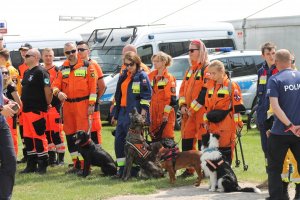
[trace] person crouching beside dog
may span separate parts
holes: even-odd
[[[152,56],[152,62],[154,66],[155,70],[150,73],[149,77],[153,91],[150,108],[150,113],[151,119],[150,130],[152,141],[158,141],[165,138],[174,139],[175,113],[173,107],[177,105],[176,98],[176,79],[168,72],[167,67],[171,65],[172,57],[163,52],[158,52]]]
[[[227,162],[231,165],[233,157],[234,148],[235,148],[236,129],[242,129],[243,124],[240,112],[245,110],[243,104],[241,92],[240,87],[236,83],[231,81],[225,72],[225,68],[222,62],[216,60],[211,63],[208,67],[208,71],[211,79],[207,87],[207,91],[205,103],[208,112],[204,116],[204,120],[206,123],[208,132],[213,133],[220,135],[219,145],[219,149],[222,154]]]
[[[129,129],[130,121],[129,113],[136,107],[138,112],[143,115],[146,119],[146,123],[149,123],[150,120],[149,115],[149,109],[151,97],[151,85],[147,75],[144,71],[141,70],[141,59],[136,53],[132,52],[127,52],[124,56],[123,62],[126,68],[122,73],[118,81],[115,96],[116,105],[115,108],[114,115],[111,121],[111,124],[115,124],[117,119],[117,125],[115,135],[115,151],[117,160],[117,164],[119,168],[116,178],[117,177],[121,178],[123,174],[125,162],[125,155],[124,151],[125,141],[126,136]],[[138,171],[137,167],[132,170],[132,175],[136,176]]]

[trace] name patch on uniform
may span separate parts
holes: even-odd
[[[44,82],[45,84],[49,84],[50,82],[49,78],[44,78]]]

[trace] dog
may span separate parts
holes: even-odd
[[[142,115],[137,112],[135,107],[130,114],[130,120],[131,118],[128,134],[127,132],[126,141],[125,148],[124,148],[126,160],[124,170],[122,177],[123,180],[126,181],[130,178],[130,174],[133,162],[141,167],[140,175],[142,172],[144,177],[152,177],[156,178],[163,177],[163,170],[159,166],[155,164],[156,155],[158,151],[160,144],[156,143],[149,146],[146,142],[143,136],[143,130],[145,119]]]
[[[170,183],[174,184],[176,180],[175,173],[176,175],[176,170],[184,168],[193,167],[195,170],[198,176],[197,180],[194,185],[197,187],[200,186],[202,177],[201,168],[201,161],[200,163],[201,152],[194,150],[179,152],[178,147],[175,147],[171,148],[162,148],[159,153],[158,156],[161,161],[161,166],[168,171],[169,175]]]
[[[116,164],[112,158],[104,149],[99,146],[95,145],[95,144],[91,139],[89,134],[88,134],[84,131],[77,131],[75,135],[75,143],[78,147],[78,149],[79,153],[83,156],[84,160],[84,167],[83,171],[82,176],[85,177],[89,175],[90,165],[102,167],[101,168],[102,171],[105,176],[112,176],[116,174],[117,172],[117,168]]]
[[[201,161],[201,165],[205,175],[210,178],[210,182],[209,191],[228,192],[253,192],[260,193],[260,190],[257,188],[245,187],[247,188],[241,188],[238,184],[237,178],[235,174],[229,164],[223,160],[221,152],[218,150],[219,144],[219,135],[217,134],[207,133],[202,136],[202,144],[201,151],[202,149]]]

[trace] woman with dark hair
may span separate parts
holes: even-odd
[[[132,52],[128,52],[124,55],[123,64],[127,67],[123,71],[118,81],[115,96],[116,104],[114,108],[114,115],[111,122],[114,125],[117,119],[117,125],[115,133],[115,151],[117,160],[117,164],[120,168],[118,172],[117,177],[122,177],[123,172],[125,163],[125,153],[124,155],[125,138],[127,134],[130,122],[129,112],[130,114],[135,107],[140,114],[142,114],[145,118],[147,123],[149,123],[149,109],[151,97],[151,87],[150,82],[146,73],[140,69],[141,59],[136,53]],[[135,176],[134,172],[132,175]]]

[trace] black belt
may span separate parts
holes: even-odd
[[[85,97],[74,98],[72,99],[67,98],[66,101],[69,102],[78,102],[89,99],[89,96],[85,96]]]

